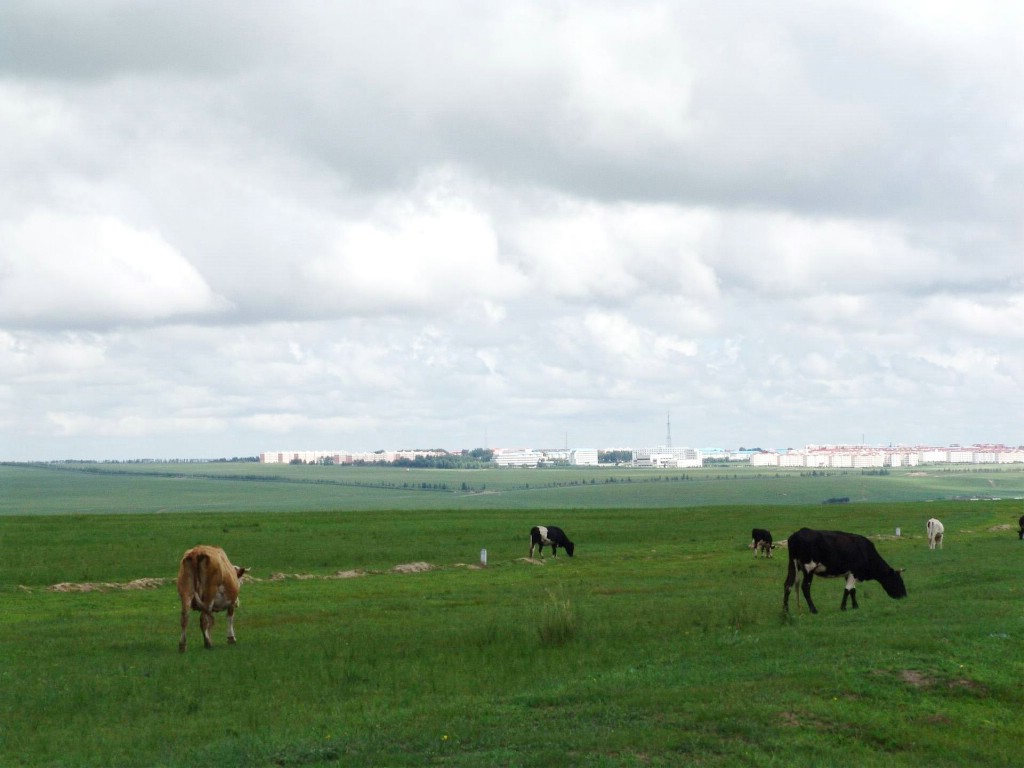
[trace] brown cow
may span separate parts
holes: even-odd
[[[211,647],[210,629],[214,622],[213,613],[227,609],[227,642],[236,643],[233,622],[234,613],[238,603],[240,579],[247,570],[232,565],[223,549],[214,546],[200,545],[185,552],[182,558],[177,579],[177,586],[181,601],[181,635],[179,645],[179,652],[186,651],[187,643],[186,633],[191,610],[201,611],[200,624],[206,649]]]

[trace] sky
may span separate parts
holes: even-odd
[[[1024,7],[1013,2],[684,0],[267,2],[5,0],[0,6],[0,460],[219,458],[288,450],[652,447],[673,446],[797,448],[809,444],[1024,444]]]

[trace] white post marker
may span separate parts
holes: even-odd
[[[480,554],[480,563],[482,567],[487,567],[487,552],[486,548],[482,548]]]

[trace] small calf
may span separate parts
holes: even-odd
[[[772,557],[772,551],[775,547],[771,533],[765,529],[754,528],[751,535],[752,541],[750,546],[754,551],[754,557],[756,558],[759,552],[766,557]]]

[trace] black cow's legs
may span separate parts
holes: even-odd
[[[857,609],[858,605],[856,597],[856,587],[849,589],[845,589],[841,605],[841,610],[846,610],[847,600],[848,596],[850,598],[852,605],[852,609]]]
[[[802,583],[802,590],[806,600],[809,609],[812,614],[816,614],[817,610],[812,600],[810,587],[813,579],[813,573],[806,573],[803,578]]]
[[[790,593],[796,581],[796,563],[791,559],[788,565],[787,577],[784,586],[784,600],[783,605],[784,611],[788,612],[789,608],[788,606]],[[799,606],[799,597],[798,599],[798,608]]]

